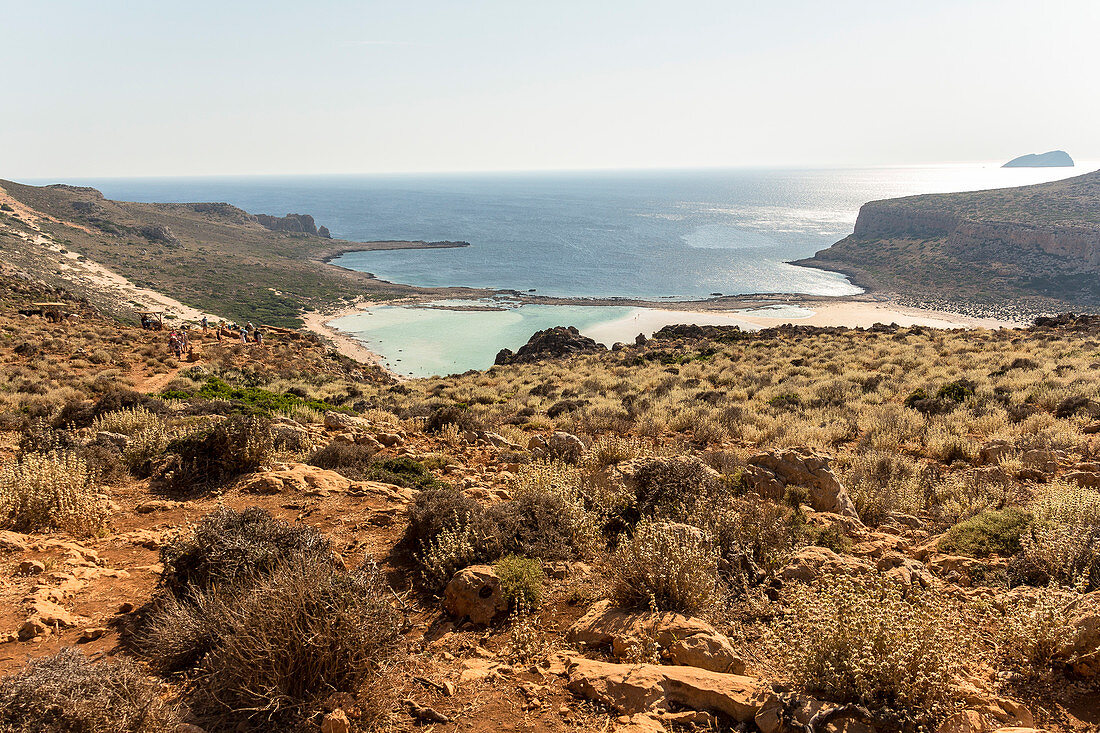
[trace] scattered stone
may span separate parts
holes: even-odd
[[[585,450],[583,442],[577,436],[564,432],[558,431],[547,437],[534,435],[529,442],[528,449],[535,458],[555,459],[570,463],[575,463],[582,457]]]
[[[517,451],[522,450],[520,446],[497,433],[493,432],[485,432],[483,436],[485,440],[489,442],[494,447],[498,449]]]
[[[1009,457],[1015,450],[1014,446],[1008,441],[1002,439],[998,439],[986,443],[979,448],[979,458],[982,464],[997,464],[1004,458]]]
[[[489,565],[474,565],[457,572],[445,589],[443,605],[445,610],[454,617],[458,619],[468,618],[472,623],[480,625],[488,624],[500,613],[507,610],[508,604],[502,593],[501,580]]]
[[[361,431],[368,430],[371,426],[367,420],[347,413],[335,411],[327,411],[324,416],[324,427],[329,430],[344,431]]]
[[[26,550],[28,545],[27,540],[25,536],[15,532],[4,530],[0,532],[0,553],[9,553],[22,552]]]
[[[365,446],[375,451],[379,451],[383,450],[385,446],[372,434],[364,432],[365,433],[359,433],[354,436],[353,441],[356,445]]]
[[[149,500],[135,506],[135,511],[140,514],[145,514],[174,509],[183,506],[181,502],[165,500]]]
[[[328,713],[323,717],[321,725],[321,733],[350,733],[351,728],[349,718],[343,709],[337,709]]]
[[[964,710],[955,713],[946,718],[938,728],[936,733],[985,733],[986,727],[981,715],[976,710]]]
[[[130,444],[131,438],[127,435],[106,431],[99,431],[96,435],[93,441],[95,444],[103,446],[112,446],[116,448],[120,451],[125,451]]]
[[[388,447],[393,447],[401,445],[404,441],[403,437],[395,433],[378,433],[375,437],[378,442],[383,446]]]
[[[305,464],[288,464],[277,470],[247,475],[237,486],[242,492],[268,495],[292,492],[323,496],[332,493],[346,492],[351,484],[351,480],[334,471],[328,470]]]
[[[1071,666],[1076,674],[1085,677],[1100,677],[1100,591],[1095,591],[1076,599],[1065,608],[1066,614],[1069,619],[1068,625],[1072,631],[1071,639],[1057,652],[1057,658]]]
[[[830,458],[816,453],[807,448],[793,448],[759,453],[749,458],[743,477],[749,488],[764,497],[774,500],[783,500],[790,486],[808,489],[807,501],[815,511],[831,512],[858,519],[858,514],[847,492],[829,467]]]
[[[499,676],[499,672],[500,664],[490,659],[476,658],[463,660],[459,676],[459,681],[460,685],[471,684],[492,679]]]
[[[108,633],[108,629],[105,627],[94,627],[90,628],[87,628],[82,631],[78,639],[78,642],[85,643],[99,639]]]
[[[1076,483],[1080,486],[1087,488],[1100,489],[1100,471],[1074,471],[1065,474],[1064,477],[1067,481],[1071,481]]]
[[[430,707],[423,706],[410,699],[404,701],[411,715],[418,720],[429,723],[437,723],[444,724],[450,722],[450,718]]]

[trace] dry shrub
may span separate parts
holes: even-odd
[[[95,432],[104,431],[131,436],[135,435],[160,423],[160,416],[142,406],[135,406],[121,410],[100,415],[94,419],[90,427]]]
[[[92,486],[93,476],[85,461],[73,454],[53,452],[45,454],[29,454],[0,468],[0,526],[20,532],[63,530],[76,535],[90,534],[101,528],[107,514],[106,506]]]
[[[940,593],[912,591],[906,594],[901,586],[882,576],[859,578],[832,575],[811,586],[798,584],[791,589],[785,616],[773,627],[772,640],[790,681],[808,693],[834,702],[863,704],[878,717],[907,729],[934,724],[947,710],[952,700],[952,676],[966,657],[966,633],[958,621],[956,603]]]
[[[719,567],[724,578],[731,584],[739,584],[747,581],[758,582],[786,563],[792,552],[806,542],[805,526],[800,516],[787,506],[764,500],[754,494],[743,497],[731,498],[718,507],[701,508],[691,523],[705,528],[713,538],[720,560]]]
[[[191,495],[249,472],[257,470],[274,453],[274,439],[270,420],[262,417],[233,415],[215,425],[172,440],[166,449],[168,459],[155,470],[155,478],[160,486],[177,495]]]
[[[1054,481],[1029,506],[1035,520],[1021,536],[1022,551],[1013,561],[1010,569],[1013,581],[1036,585],[1044,585],[1051,582],[1077,587],[1085,591],[1100,589],[1100,492],[1062,481]]]
[[[712,607],[717,599],[718,559],[712,542],[700,529],[682,524],[642,520],[636,527],[633,537],[623,543],[611,560],[611,598],[619,606],[647,608],[654,611],[675,611],[695,615]]]
[[[635,506],[637,514],[641,517],[651,516],[674,519],[681,518],[698,504],[712,498],[722,488],[720,479],[715,472],[699,459],[691,456],[679,456],[670,458],[648,458],[635,471],[633,481],[635,488]]]
[[[159,690],[132,661],[122,658],[93,663],[77,650],[68,648],[55,655],[33,661],[16,673],[0,680],[0,730],[10,733],[157,733],[171,729],[176,719],[174,711],[163,701]]]
[[[228,586],[272,572],[278,567],[295,560],[323,564],[332,562],[330,542],[321,532],[307,525],[293,525],[274,517],[264,509],[252,507],[239,512],[222,507],[206,515],[188,533],[173,538],[160,549],[160,557],[164,570],[160,578],[160,587],[173,596],[182,597],[218,586]]]
[[[335,471],[348,478],[355,480],[363,479],[369,472],[368,470],[376,453],[374,449],[363,445],[343,443],[333,441],[312,453],[306,461],[311,465],[325,469]]]
[[[146,652],[162,668],[187,664],[191,707],[202,723],[220,730],[315,730],[309,720],[327,697],[340,693],[355,695],[368,723],[384,714],[391,701],[383,699],[387,672],[395,660],[403,620],[390,601],[390,594],[378,570],[372,564],[350,573],[337,570],[330,564],[299,558],[239,589],[209,589],[195,602],[170,604],[152,614],[146,632]]]
[[[1045,587],[1027,597],[1015,596],[1019,602],[1007,609],[997,637],[999,655],[1004,666],[1016,673],[1026,677],[1040,676],[1049,672],[1055,655],[1066,645],[1072,643],[1075,634],[1066,607],[1076,595],[1055,587]]]
[[[500,553],[495,536],[481,506],[456,487],[440,484],[421,491],[409,512],[409,520],[400,543],[401,549],[419,565],[421,583],[429,590],[440,592],[457,571],[471,564],[498,557]]]
[[[487,512],[487,518],[499,540],[503,551],[549,560],[574,559],[591,556],[599,544],[600,533],[596,517],[586,508],[586,498],[581,487],[581,471],[560,463],[535,463],[523,467],[512,483],[512,500],[495,504]]]
[[[843,472],[843,481],[855,505],[861,519],[868,524],[878,525],[894,513],[917,514],[925,507],[927,488],[925,473],[917,462],[903,454],[873,450],[855,454]]]

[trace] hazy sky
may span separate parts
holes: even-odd
[[[1100,96],[1097,85],[1100,3],[1096,0],[752,0],[567,0],[450,0],[215,2],[1,0],[0,177],[51,177],[773,165],[852,165],[1000,159],[1061,147],[1080,159],[1100,159]]]

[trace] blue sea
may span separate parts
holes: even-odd
[[[860,291],[842,275],[786,264],[821,250],[850,233],[861,205],[867,201],[916,194],[1017,186],[1083,174],[1096,166],[1050,169],[1000,168],[998,163],[846,169],[749,169],[661,171],[293,177],[247,177],[67,180],[99,188],[108,198],[138,201],[225,201],[253,213],[310,213],[337,238],[352,240],[463,240],[471,244],[466,248],[349,253],[334,261],[340,266],[370,272],[385,280],[423,286],[466,286],[511,289],[555,296],[696,299],[714,294],[787,293],[849,295]],[[517,349],[535,327],[573,318],[590,326],[624,317],[619,311],[579,311],[516,311],[531,314],[528,325],[490,313],[443,318],[408,312],[408,344],[393,336],[397,314],[386,311],[375,333],[369,315],[343,325],[408,374],[434,373],[486,367],[501,344]],[[473,350],[456,339],[482,334]],[[425,345],[422,350],[406,348],[416,338]],[[499,334],[488,324],[509,323]]]

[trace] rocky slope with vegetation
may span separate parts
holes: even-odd
[[[1100,171],[1068,179],[1029,186],[975,192],[925,195],[871,202],[862,206],[853,234],[799,264],[843,271],[871,288],[913,297],[975,302],[994,309],[1021,301],[1037,311],[1076,308],[1100,309]]]
[[[146,304],[136,304],[110,286],[109,277],[78,277],[82,262],[98,263],[142,288],[158,291],[196,309],[239,322],[251,321],[282,327],[300,327],[302,311],[329,309],[365,297],[378,300],[419,293],[420,289],[379,281],[368,274],[331,266],[324,261],[333,253],[375,248],[373,243],[357,243],[331,239],[328,230],[303,213],[283,216],[253,215],[226,203],[142,203],[111,201],[93,188],[66,185],[32,186],[0,180],[0,250],[6,261],[52,284],[76,289],[103,309],[130,318]],[[464,289],[439,289],[441,295],[470,294]],[[377,246],[387,249],[398,243],[386,242]]]
[[[262,347],[198,340],[194,362],[172,360],[159,335],[119,325],[80,300],[25,279],[0,280],[0,376],[0,730],[7,731],[600,731],[935,731],[951,733],[1096,730],[1100,709],[1100,320],[1067,316],[1012,331],[780,327],[750,334],[723,327],[673,327],[614,351],[565,350],[462,375],[397,383],[292,334],[273,334]],[[41,299],[69,302],[76,317],[51,322],[25,305]]]

